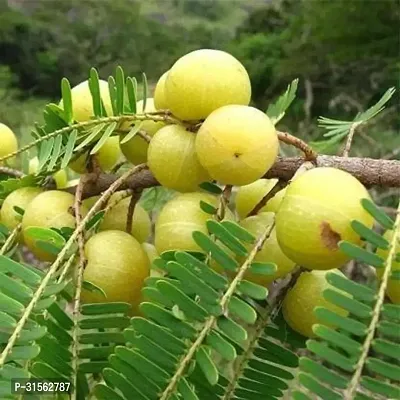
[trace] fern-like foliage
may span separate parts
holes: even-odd
[[[341,249],[351,257],[383,271],[378,290],[353,281],[334,273],[327,273],[327,279],[333,288],[324,290],[324,298],[333,304],[347,310],[349,314],[345,317],[325,308],[317,307],[314,311],[318,318],[324,325],[315,325],[313,329],[318,338],[307,341],[307,348],[312,353],[311,357],[300,358],[300,373],[298,379],[304,390],[298,390],[292,395],[295,400],[311,399],[310,394],[316,395],[323,399],[333,400],[350,399],[364,400],[369,399],[400,399],[400,305],[384,302],[385,291],[389,279],[397,279],[396,276],[390,276],[392,262],[400,258],[400,253],[396,253],[396,245],[399,239],[400,213],[395,222],[366,198],[362,203],[364,207],[384,229],[393,229],[396,233],[390,243],[383,237],[357,221],[352,222],[353,229],[371,246],[389,251],[386,261],[374,252],[346,242],[340,243]]]

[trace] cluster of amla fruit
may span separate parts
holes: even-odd
[[[200,208],[200,200],[218,207],[219,197],[200,191],[199,184],[212,180],[224,185],[239,186],[236,196],[236,214],[227,208],[225,218],[235,220],[256,237],[275,222],[275,226],[254,261],[277,264],[277,269],[274,275],[268,277],[247,273],[245,278],[265,286],[291,272],[298,264],[311,271],[303,273],[285,298],[283,309],[285,318],[291,327],[306,336],[313,336],[312,327],[317,321],[312,311],[315,306],[322,305],[345,315],[346,311],[338,309],[325,300],[322,293],[328,286],[325,277],[326,271],[331,270],[337,272],[348,260],[338,247],[338,242],[343,239],[359,245],[361,239],[352,231],[350,221],[357,220],[369,227],[374,223],[359,201],[370,196],[364,186],[350,174],[334,168],[315,168],[304,173],[270,199],[257,215],[248,216],[262,198],[270,192],[277,181],[262,178],[276,161],[279,149],[278,137],[274,125],[265,113],[249,105],[251,97],[251,86],[247,71],[238,60],[226,52],[206,49],[192,52],[180,58],[158,81],[153,97],[137,104],[137,113],[167,110],[181,123],[169,124],[148,119],[139,126],[151,139],[149,144],[139,135],[118,145],[136,122],[122,124],[119,136],[112,136],[99,151],[96,159],[103,170],[110,170],[119,158],[119,146],[128,161],[135,165],[145,162],[161,185],[180,192],[162,208],[155,223],[154,246],[147,242],[151,228],[150,218],[141,206],[136,204],[131,233],[125,232],[129,198],[119,202],[116,194],[110,202],[116,203],[106,214],[99,231],[88,240],[85,249],[88,262],[84,278],[100,287],[107,296],[107,301],[127,301],[132,304],[134,314],[142,298],[140,292],[145,278],[149,276],[151,262],[157,255],[167,251],[202,251],[192,238],[193,231],[207,232],[206,222],[211,216]],[[19,223],[13,214],[14,205],[26,209],[22,222],[22,239],[38,258],[50,261],[53,257],[39,249],[23,231],[29,226],[56,227],[74,227],[74,219],[70,211],[73,204],[73,195],[59,191],[44,191],[36,188],[24,188],[14,192],[5,201],[2,210],[2,219],[10,225]],[[87,121],[93,117],[92,100],[87,80],[72,89],[73,116],[76,121]],[[107,115],[113,115],[107,82],[100,80],[100,93]],[[87,155],[83,155],[69,166],[79,173],[85,172]],[[83,300],[91,302],[106,300],[99,294],[83,290]],[[91,207],[96,198],[84,200],[82,213]],[[393,291],[387,292],[393,301],[399,301]],[[213,268],[223,271],[215,263]],[[395,262],[393,268],[400,268]]]

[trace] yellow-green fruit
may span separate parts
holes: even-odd
[[[301,274],[294,286],[287,294],[284,299],[282,309],[285,320],[292,329],[304,336],[311,338],[316,336],[313,331],[313,325],[321,323],[314,313],[314,307],[324,307],[344,317],[348,315],[347,311],[327,301],[323,296],[323,291],[329,288],[338,291],[326,281],[326,276],[327,272],[333,272],[345,276],[338,270],[330,271],[317,271],[305,272]]]
[[[213,217],[209,214],[205,213],[200,207],[200,200],[216,206],[218,205],[218,197],[205,193],[186,193],[178,196],[169,201],[162,209],[155,224],[155,245],[157,250],[161,255],[164,251],[175,250],[179,250],[199,252],[204,252],[195,242],[192,236],[193,231],[199,231],[208,234],[206,225],[206,221]],[[233,219],[232,214],[228,209],[226,219]]]
[[[24,187],[15,190],[6,197],[0,210],[0,215],[2,223],[10,230],[14,229],[21,221],[21,216],[14,209],[14,207],[18,207],[25,210],[32,200],[43,191],[41,188],[33,187]]]
[[[130,235],[124,232],[111,230],[98,233],[91,237],[87,242],[85,248],[85,253],[87,260],[87,264],[84,273],[84,280],[89,281],[103,290],[107,297],[106,299],[100,293],[83,290],[81,298],[83,303],[112,302],[126,302],[132,305],[132,314],[138,314],[138,306],[141,300],[141,290],[145,280],[149,275],[149,262],[146,254],[137,240]]]
[[[212,178],[224,184],[237,185],[247,185],[262,177],[274,163],[278,154],[279,143],[275,127],[266,114],[253,107],[236,105],[229,105],[220,108],[212,113],[203,123],[196,136],[196,151],[200,162]]]
[[[248,105],[251,97],[251,86],[249,77],[245,68],[236,58],[229,54],[219,50],[201,49],[189,53],[179,59],[168,72],[165,83],[165,100],[173,114],[183,120],[193,120],[204,119],[215,110],[223,106],[231,104]]]
[[[80,122],[91,120],[94,115],[93,108],[93,102],[89,86],[87,79],[71,89],[72,104],[73,112],[73,117],[75,121]],[[108,83],[103,80],[99,80],[100,95],[104,105],[104,107],[108,116],[113,116],[113,111],[111,101],[109,93]],[[59,104],[60,107],[63,108],[63,101],[61,100]]]
[[[122,152],[128,161],[135,165],[147,162],[147,156],[149,144],[141,137],[139,135],[135,135],[132,139],[120,145]],[[141,129],[147,133],[152,138],[156,132],[165,125],[163,122],[156,122],[149,120],[142,122]],[[151,112],[156,111],[154,104],[153,98],[147,98],[146,105],[146,112]],[[137,104],[137,112],[140,113],[144,112],[143,109],[143,102],[141,99]],[[128,131],[130,130],[130,126],[132,123],[126,124],[122,127],[123,130]],[[122,134],[120,138],[121,140],[125,137]]]
[[[18,150],[18,142],[16,137],[12,130],[9,127],[2,123],[0,123],[0,158],[1,158]],[[5,162],[11,161],[11,159],[10,159]],[[1,162],[0,165],[2,164]]]
[[[100,227],[100,231],[115,230],[125,231],[126,229],[128,209],[129,208],[130,198],[125,198],[112,207],[105,215]],[[147,240],[150,234],[151,228],[151,222],[148,214],[140,204],[136,204],[134,211],[132,225],[131,234],[141,243]],[[109,204],[111,204],[118,198],[118,194],[114,194],[111,198]]]
[[[396,304],[400,304],[400,280],[391,278],[389,276],[388,286],[387,284],[386,292],[391,301]],[[400,271],[400,261],[392,260],[391,270],[392,272],[396,271]],[[377,251],[377,255],[381,257],[386,260],[388,256],[389,250],[384,250],[379,248]],[[384,234],[384,238],[390,243],[393,237],[394,231],[390,230]],[[397,240],[395,251],[395,257],[400,254],[400,240]],[[383,274],[383,268],[377,268],[376,270],[378,278],[381,279]]]
[[[54,181],[55,179],[57,189],[62,189],[67,187],[68,183],[68,179],[67,172],[64,170],[60,170],[53,174]],[[34,157],[29,161],[29,165],[28,170],[29,174],[36,174],[39,165],[39,161],[37,157]]]
[[[370,197],[367,190],[358,180],[348,173],[339,169],[322,167],[309,170],[295,180],[288,186],[276,217],[276,229],[278,241],[282,249],[287,256],[298,264],[310,269],[326,270],[340,267],[350,259],[338,247],[339,241],[345,240],[355,244],[360,244],[361,240],[358,234],[354,232],[351,226],[351,221],[357,220],[363,223],[368,227],[372,227],[373,219],[361,205],[361,199]]]
[[[169,125],[159,130],[155,135],[150,143],[148,153],[148,164],[151,171],[157,180],[165,187],[182,192],[191,192],[199,189],[198,185],[211,179],[198,160],[195,151],[195,134],[188,131],[183,127],[178,125]]]
[[[33,239],[25,233],[27,227],[54,228],[60,228],[65,227],[74,228],[75,224],[75,219],[71,213],[74,203],[74,196],[70,193],[54,190],[44,192],[36,196],[27,206],[22,221],[22,231],[24,235],[24,241],[27,246],[38,259],[44,261],[54,261],[55,255],[46,252],[38,247]],[[86,208],[82,206],[81,211],[84,216],[86,213]]]
[[[241,219],[246,217],[255,207],[271,190],[276,184],[278,180],[276,179],[260,179],[252,183],[239,187],[236,196],[235,204],[237,213]],[[273,198],[269,200],[265,206],[261,208],[259,212],[265,212],[267,211],[276,212],[282,200],[286,189],[283,189],[276,193]]]
[[[269,237],[265,242],[261,250],[257,254],[254,261],[259,262],[276,264],[277,268],[276,272],[271,276],[254,274],[249,272],[245,274],[245,278],[255,283],[266,286],[274,280],[285,276],[294,269],[296,264],[283,253],[277,241],[275,228],[274,227]],[[240,222],[240,225],[251,233],[256,237],[260,237],[265,231],[274,221],[274,213],[270,212],[264,212],[254,216],[248,217]],[[249,244],[248,249],[249,250],[253,247]]]
[[[94,156],[96,159],[100,167],[104,171],[108,171],[112,169],[120,158],[121,152],[119,146],[119,141],[118,137],[114,136],[109,138],[108,138],[104,144],[100,149]],[[86,165],[88,154],[83,154],[69,164],[69,167],[74,171],[80,174],[87,172]]]
[[[156,109],[162,110],[163,109],[168,109],[168,104],[166,100],[165,91],[165,84],[167,76],[169,72],[170,71],[167,71],[161,76],[156,85],[154,95],[154,102]]]

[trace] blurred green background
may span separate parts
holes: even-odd
[[[127,74],[140,78],[142,71],[146,73],[152,88],[162,73],[170,67],[177,58],[194,49],[207,48],[223,49],[233,54],[246,66],[252,81],[254,105],[264,110],[286,87],[294,78],[300,78],[298,97],[279,127],[308,140],[319,140],[324,132],[316,124],[319,115],[350,120],[360,111],[375,103],[389,86],[399,86],[399,34],[400,4],[398,0],[286,0],[282,1],[252,0],[0,0],[0,121],[10,126],[19,137],[22,144],[30,141],[30,130],[35,121],[40,122],[42,109],[47,102],[59,100],[61,77],[68,77],[73,85],[87,78],[90,66],[96,67],[103,79],[113,73],[117,65],[121,65]],[[383,113],[366,126],[360,129],[355,139],[352,155],[392,158],[400,158],[399,93],[396,93]],[[333,155],[341,150],[339,145],[327,151]]]

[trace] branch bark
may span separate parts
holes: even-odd
[[[367,187],[376,186],[400,188],[400,160],[382,160],[367,158],[346,157],[334,156],[318,156],[316,162],[317,167],[335,167],[349,172]],[[291,158],[279,158],[265,176],[267,178],[277,178],[284,181],[289,181],[293,176],[297,170],[304,162],[304,157],[293,157]],[[139,172],[131,177],[123,184],[118,188],[120,190],[133,189],[131,190],[143,189],[161,185],[148,169]],[[114,174],[109,174],[101,173],[95,182],[86,182],[82,195],[83,199],[101,194],[104,191],[119,177]],[[71,187],[65,190],[71,193],[75,193],[77,187]]]

